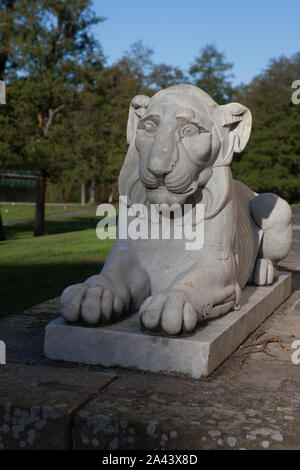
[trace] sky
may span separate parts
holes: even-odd
[[[211,42],[221,51],[225,53],[226,59],[234,64],[234,84],[248,83],[268,65],[270,59],[278,57],[283,54],[289,56],[300,50],[300,0],[106,0],[93,0],[95,12],[107,20],[94,27],[94,33],[101,44],[108,64],[116,62],[135,40],[142,39],[144,44],[154,49],[153,59],[155,63],[165,63],[182,68],[187,71],[200,49]]]

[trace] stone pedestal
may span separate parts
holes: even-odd
[[[172,373],[198,378],[205,377],[215,370],[291,293],[291,275],[280,271],[278,280],[272,286],[264,287],[247,286],[244,290],[242,296],[242,308],[238,311],[233,311],[220,318],[210,322],[205,326],[199,328],[193,335],[186,337],[165,337],[146,334],[141,331],[137,313],[122,322],[104,327],[88,327],[67,324],[63,318],[52,321],[46,328],[45,343],[45,354],[50,359],[67,361],[111,367],[121,367],[153,372]]]

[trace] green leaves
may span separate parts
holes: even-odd
[[[291,100],[292,91],[291,86],[292,81],[300,77],[300,52],[289,58],[285,57],[271,60],[265,71],[260,75],[254,78],[250,84],[241,88],[239,93],[238,100],[249,108],[253,115],[253,131],[249,142],[244,152],[238,159],[235,155],[232,165],[234,176],[247,184],[259,192],[272,191],[282,196],[291,202],[300,200],[300,106],[292,105]]]
[[[234,77],[231,71],[233,67],[233,63],[226,62],[225,54],[223,52],[219,52],[214,45],[210,44],[200,50],[198,55],[189,70],[192,79],[192,83],[205,91],[219,104],[223,104],[233,100],[234,95],[234,91],[230,80]]]
[[[81,99],[82,91],[89,74],[89,66],[101,68],[103,60],[101,47],[90,33],[90,27],[104,19],[97,18],[91,8],[92,2],[88,0],[63,0],[59,1],[47,0],[41,2],[34,0],[16,0],[13,4],[13,10],[8,12],[5,8],[0,9],[4,21],[0,28],[0,36],[5,35],[8,43],[5,71],[11,66],[7,89],[7,106],[0,110],[0,121],[2,125],[0,131],[0,160],[2,165],[8,167],[30,168],[36,172],[40,171],[51,179],[57,179],[61,172],[74,167],[74,159],[68,148],[70,140],[70,123]],[[8,36],[6,26],[8,22],[17,26]]]

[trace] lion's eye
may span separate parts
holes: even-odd
[[[191,137],[199,134],[199,130],[197,126],[193,125],[187,125],[181,129],[181,136],[182,138],[187,137]]]
[[[151,136],[155,133],[157,128],[155,124],[151,121],[145,121],[144,124],[144,129],[146,134],[150,136]]]

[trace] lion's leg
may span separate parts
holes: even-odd
[[[100,274],[90,277],[83,283],[70,286],[65,289],[61,297],[61,303],[62,313],[66,321],[75,322],[82,320],[88,324],[107,323],[120,319],[126,314],[138,308],[150,291],[150,280],[148,274],[140,265],[137,254],[134,248],[124,240],[124,242],[116,241],[116,242],[110,253]]]
[[[207,262],[205,267],[195,270],[173,284],[170,289],[147,298],[142,305],[139,312],[142,326],[146,329],[152,331],[161,331],[168,335],[177,335],[181,333],[191,333],[199,322],[217,317],[227,312],[235,306],[235,292],[236,286],[233,280],[234,276],[233,266],[231,261],[219,261],[214,262],[209,266]]]
[[[253,218],[257,225],[263,229],[263,235],[260,248],[254,268],[252,278],[252,283],[256,285],[270,285],[277,277],[277,263],[287,255],[291,245],[292,233],[291,218],[292,214],[289,204],[278,196],[271,193],[262,193],[254,198],[251,202],[251,213]]]

